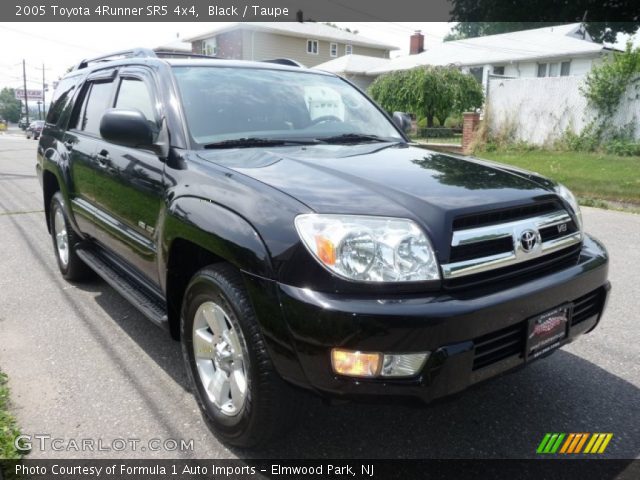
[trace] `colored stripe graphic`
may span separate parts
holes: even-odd
[[[539,454],[543,453],[546,445],[551,436],[550,432],[549,434],[548,432],[543,438],[536,451]]]
[[[536,450],[537,454],[578,454],[582,453],[589,454],[603,454],[614,435],[611,433],[567,433],[546,433]]]
[[[582,437],[575,449],[574,453],[580,453],[589,435],[588,433],[584,433],[583,435],[582,433]]]

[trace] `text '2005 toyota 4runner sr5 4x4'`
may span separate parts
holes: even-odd
[[[406,116],[388,116],[363,93],[341,77],[276,61],[263,63],[189,58],[169,58],[142,49],[85,61],[59,82],[38,149],[37,168],[43,188],[46,218],[60,270],[67,280],[80,280],[91,268],[141,311],[182,343],[185,364],[204,417],[215,434],[232,445],[251,446],[271,438],[290,422],[302,388],[329,399],[414,398],[426,401],[458,392],[475,383],[535,360],[594,328],[602,315],[609,289],[607,252],[599,242],[583,232],[578,202],[566,188],[536,174],[467,157],[440,154],[411,146],[404,132]]]

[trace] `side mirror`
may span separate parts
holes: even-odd
[[[406,113],[397,111],[394,112],[392,117],[393,121],[397,127],[401,129],[405,133],[409,133],[411,129],[412,125],[410,116]]]
[[[154,140],[154,132],[148,121],[140,111],[136,110],[112,109],[107,110],[102,116],[100,124],[100,133],[103,138],[108,141],[119,145],[131,147],[151,147]]]

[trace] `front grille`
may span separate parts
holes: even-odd
[[[452,247],[450,255],[450,262],[457,262],[475,258],[484,257],[510,251],[513,249],[513,241],[511,237],[506,237],[482,242]]]
[[[566,268],[577,256],[582,239],[579,228],[569,213],[559,208],[556,202],[549,201],[519,208],[461,217],[454,220],[453,225],[462,228],[453,230],[448,261],[441,265],[444,285],[453,288],[484,282],[502,279],[506,277],[556,267],[553,262],[564,262],[561,266]],[[504,218],[511,220],[495,224],[495,220]],[[533,212],[546,212],[520,218]],[[466,228],[473,224],[473,228]]]
[[[473,371],[490,365],[505,359],[511,356],[521,354],[524,350],[526,338],[526,322],[520,322],[520,323],[480,337],[474,340],[475,350],[475,354],[473,362]]]
[[[574,304],[571,325],[576,325],[600,313],[602,309],[605,296],[604,290],[601,288],[574,300]]]
[[[577,232],[578,229],[572,220],[564,224],[564,230],[558,226],[552,226],[544,228],[539,231],[541,238],[543,242],[557,239]]]
[[[453,230],[455,231],[492,225],[494,224],[505,223],[525,218],[532,217],[562,210],[561,205],[555,201],[547,201],[513,208],[496,210],[480,213],[461,216],[454,219],[453,224]]]
[[[454,290],[461,289],[483,284],[494,283],[501,281],[516,281],[519,279],[529,280],[533,278],[563,270],[577,264],[580,255],[581,245],[575,245],[565,249],[543,256],[535,258],[527,262],[516,264],[501,268],[480,273],[473,275],[444,280],[443,285],[446,289]]]
[[[514,325],[478,337],[473,340],[475,346],[473,364],[474,371],[491,365],[516,355],[523,357],[526,344],[526,340],[528,320],[524,320]],[[572,301],[573,309],[571,325],[574,326],[598,314],[602,311],[606,293],[602,287]]]

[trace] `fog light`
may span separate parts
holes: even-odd
[[[345,376],[362,377],[374,377],[378,376],[382,365],[382,354],[378,353],[368,353],[364,352],[339,349],[333,349],[331,353],[331,359],[334,372]]]
[[[423,367],[429,355],[429,351],[424,353],[402,354],[384,354],[383,365],[379,376],[388,377],[403,377],[416,375]]]

